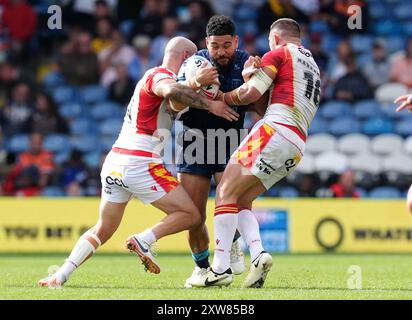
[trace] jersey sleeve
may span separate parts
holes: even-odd
[[[154,94],[154,90],[157,84],[161,81],[167,79],[175,80],[175,79],[172,74],[166,71],[157,71],[152,74],[152,75],[148,77],[146,85],[146,89],[148,93],[153,94]]]
[[[265,67],[270,68],[273,72],[277,73],[279,68],[286,62],[287,56],[287,49],[286,47],[282,47],[275,50],[267,52],[262,58],[261,68]]]

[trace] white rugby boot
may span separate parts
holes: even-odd
[[[245,261],[244,254],[241,247],[239,239],[238,239],[232,243],[231,251],[230,256],[230,266],[232,270],[233,274],[237,275],[242,274],[245,270]]]
[[[149,245],[148,245],[143,241],[134,236],[130,236],[126,241],[126,247],[130,252],[134,252],[140,259],[145,268],[145,270],[150,272],[156,274],[160,273],[160,266],[156,261]]]
[[[272,258],[266,251],[262,251],[257,258],[252,261],[248,275],[243,285],[244,288],[261,288],[264,284],[267,275],[271,268],[273,263]]]

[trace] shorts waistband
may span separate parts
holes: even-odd
[[[273,122],[276,124],[281,125],[288,128],[289,129],[294,132],[305,142],[306,142],[306,135],[301,132],[298,127],[291,125],[283,123],[277,122]]]
[[[112,150],[115,153],[129,155],[144,157],[156,158],[160,158],[161,157],[157,154],[142,150],[131,150],[117,147],[113,147]]]

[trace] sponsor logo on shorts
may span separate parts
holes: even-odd
[[[120,187],[126,188],[130,188],[127,186],[126,186],[122,179],[123,177],[123,175],[122,174],[115,171],[113,171],[105,178],[105,182],[109,185],[116,185]],[[105,191],[107,194],[106,190]]]
[[[275,171],[277,170],[271,166],[266,162],[262,159],[260,159],[255,165],[255,167],[257,167],[259,171],[264,173],[268,175],[272,174],[274,170]]]
[[[301,156],[300,155],[296,155],[293,159],[289,159],[285,161],[286,170],[289,172],[292,169],[300,162],[301,158]]]

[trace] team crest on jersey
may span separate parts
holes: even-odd
[[[240,87],[242,84],[242,80],[240,79],[232,79],[232,86],[235,88]]]

